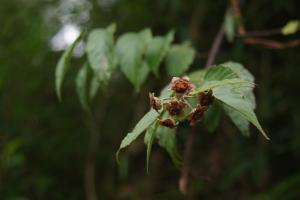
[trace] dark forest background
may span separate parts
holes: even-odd
[[[94,0],[1,0],[0,11],[0,199],[9,200],[50,199],[60,200],[67,199],[85,199],[84,170],[89,142],[89,121],[78,101],[74,87],[74,76],[81,63],[79,59],[74,59],[69,73],[63,87],[64,101],[60,103],[56,97],[54,89],[54,70],[63,48],[63,40],[54,45],[54,36],[67,25],[89,30],[96,27],[105,27],[114,21],[117,25],[117,35],[129,31],[138,31],[149,26],[155,35],[165,35],[171,28],[176,31],[175,42],[189,40],[197,51],[197,57],[190,71],[202,68],[205,64],[207,54],[224,17],[224,13],[228,6],[228,1],[222,0]],[[191,199],[300,199],[300,80],[300,47],[296,47],[277,50],[263,48],[259,46],[245,44],[241,38],[236,38],[232,44],[224,40],[215,63],[220,63],[230,60],[242,63],[256,78],[257,115],[272,140],[266,141],[252,126],[250,138],[242,136],[230,121],[223,115],[221,125],[212,135],[204,130],[199,132],[193,149],[192,168],[190,183]],[[147,175],[145,167],[145,148],[141,139],[123,153],[120,167],[115,161],[115,153],[122,139],[148,108],[148,91],[158,91],[170,80],[162,69],[160,79],[151,76],[137,95],[128,81],[120,74],[116,74],[107,94],[100,93],[93,107],[96,113],[104,112],[103,120],[96,121],[100,132],[99,147],[96,159],[96,189],[99,199],[185,199],[178,189],[178,179],[181,173],[172,163],[166,152],[156,144],[153,148],[150,175]],[[300,18],[300,2],[295,0],[240,0],[244,23],[248,30],[259,30],[279,28],[291,20]],[[179,153],[182,153],[188,128],[182,128],[178,140]],[[300,37],[299,32],[290,36],[272,36],[272,39],[284,41]]]

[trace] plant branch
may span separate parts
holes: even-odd
[[[181,176],[179,180],[179,188],[182,193],[185,194],[187,193],[188,184],[190,169],[190,161],[192,153],[192,150],[196,133],[196,127],[194,126],[193,125],[191,133],[187,136],[186,144],[183,157],[183,163],[181,171]]]
[[[238,20],[238,28],[237,30],[240,37],[244,37],[244,42],[245,44],[254,45],[258,45],[265,48],[274,49],[279,49],[290,48],[295,47],[300,45],[300,39],[291,40],[286,42],[276,41],[277,40],[264,39],[256,37],[254,36],[268,36],[277,34],[281,33],[279,29],[275,29],[267,31],[256,31],[247,33],[246,28],[245,28],[241,19],[242,17],[240,9],[239,1],[237,0],[230,0],[232,10],[233,14]]]
[[[190,162],[192,155],[192,151],[194,143],[195,137],[197,131],[196,126],[192,126],[192,128],[191,132],[187,137],[183,158],[183,163],[181,171],[181,175],[179,179],[179,187],[180,191],[184,194],[187,194],[190,170]],[[212,46],[208,55],[208,58],[206,64],[206,68],[211,67],[213,64],[218,53],[220,49],[221,44],[224,37],[224,24],[222,23],[216,36],[213,42]]]
[[[219,30],[215,38],[212,46],[210,50],[206,64],[206,68],[207,68],[213,65],[216,56],[219,51],[222,41],[224,37],[224,25],[222,22],[222,25],[221,25]]]

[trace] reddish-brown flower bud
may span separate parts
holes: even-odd
[[[176,93],[183,94],[185,93],[186,94],[190,92],[194,87],[189,81],[189,79],[190,78],[186,77],[181,78],[175,77],[174,76],[171,82],[171,85],[170,86],[171,90],[175,91]]]
[[[149,93],[149,98],[150,106],[157,111],[161,109],[162,105],[161,106],[161,102],[156,96],[155,98],[154,93]]]
[[[200,104],[203,106],[208,106],[212,104],[215,98],[213,95],[213,93],[211,89],[209,90],[204,92],[200,92],[198,95],[198,99]]]
[[[177,100],[171,100],[171,101],[165,104],[163,105],[165,105],[165,109],[168,111],[171,116],[177,116],[181,115],[184,107],[185,107],[185,103],[181,101]]]
[[[204,115],[204,113],[207,109],[207,107],[205,106],[203,106],[199,104],[197,104],[196,108],[192,111],[188,117],[189,122],[190,120],[190,125],[193,126],[198,122],[202,120]]]
[[[167,128],[172,128],[172,129],[177,127],[177,126],[171,119],[167,118],[168,119],[160,120],[159,119],[159,124],[162,126],[169,127]]]

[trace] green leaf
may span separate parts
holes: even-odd
[[[146,144],[147,144],[147,148],[146,165],[147,173],[149,173],[149,164],[151,152],[154,139],[155,139],[156,133],[157,127],[158,129],[159,124],[160,123],[156,122],[152,125],[155,127],[150,126],[148,129],[146,134],[148,135],[149,139]]]
[[[282,34],[285,35],[293,34],[297,32],[299,30],[300,26],[300,21],[298,20],[291,20],[293,21],[289,21],[281,30]]]
[[[146,68],[146,64],[143,64],[142,56],[146,49],[147,45],[147,38],[151,37],[149,32],[145,30],[139,34],[133,33],[128,33],[121,36],[118,40],[116,46],[116,52],[120,65],[121,70],[127,78],[134,86],[136,91],[139,91],[140,87],[146,79],[149,72]],[[141,75],[142,73],[142,77],[140,77]]]
[[[110,25],[107,29],[95,29],[90,32],[87,39],[86,50],[87,55],[89,63],[95,75],[98,79],[99,82],[103,83],[103,86],[107,84],[109,80],[111,75],[111,71],[115,68],[116,63],[116,59],[114,55],[114,38],[113,40],[114,25]]]
[[[224,104],[223,108],[225,112],[230,118],[238,129],[240,130],[243,135],[248,136],[250,135],[250,123],[244,118],[240,117],[239,113],[233,109],[229,107]],[[222,64],[222,65],[231,69],[243,80],[254,82],[254,76],[242,65],[238,63],[232,62],[227,62]],[[239,89],[241,94],[244,94],[244,99],[250,103],[253,110],[256,106],[255,97],[253,93],[253,88],[247,88],[243,87]]]
[[[236,111],[240,114],[240,116],[244,118],[250,122],[264,135],[266,139],[269,139],[259,123],[255,114],[249,101],[245,100],[245,96],[235,91],[234,88],[226,86],[228,87],[223,86],[225,87],[220,87],[213,89],[213,95],[219,100],[228,106]]]
[[[133,132],[128,133],[121,143],[119,149],[116,154],[116,157],[118,161],[118,158],[120,150],[128,146],[129,145],[141,134],[156,120],[159,115],[156,111],[151,109],[148,113],[146,113],[142,119],[138,122],[132,131]]]
[[[58,98],[61,102],[62,99],[61,92],[61,86],[62,84],[68,69],[73,52],[74,49],[79,42],[83,36],[83,33],[81,33],[76,39],[65,51],[62,55],[56,67],[55,76],[56,93]]]
[[[228,10],[226,13],[224,21],[224,30],[226,38],[229,42],[233,42],[235,35],[235,27],[236,29],[235,19],[231,11],[232,10]]]
[[[85,111],[89,112],[89,105],[87,96],[87,92],[88,76],[88,65],[86,62],[81,68],[78,73],[76,79],[76,89],[78,96],[80,102],[82,106]]]
[[[175,32],[171,31],[166,35],[168,36],[163,37],[157,36],[159,37],[154,37],[152,41],[150,42],[145,55],[145,58],[150,68],[155,75],[158,76],[159,70],[159,66],[163,58],[169,50],[171,42],[172,42],[174,37],[174,33]]]
[[[141,30],[138,34],[141,39],[141,43],[143,44],[143,48],[145,51],[147,47],[148,49],[148,45],[152,42],[152,33],[150,29],[148,28]]]
[[[242,80],[238,78],[233,78],[235,79],[227,79],[219,81],[213,81],[205,82],[201,87],[194,89],[196,90],[190,93],[192,95],[198,94],[197,93],[205,91],[210,89],[214,89],[219,87],[230,86],[233,88],[237,89],[237,90],[241,88],[246,88],[253,87],[253,83],[248,81]]]
[[[172,76],[178,76],[183,74],[189,67],[192,63],[194,59],[195,55],[195,53],[194,49],[187,45],[183,44],[181,45],[172,45],[169,51],[166,56],[166,69],[169,75]]]
[[[221,106],[217,104],[219,103],[215,101],[208,109],[205,113],[204,118],[204,122],[205,126],[209,132],[214,132],[216,129],[218,127],[221,115]]]

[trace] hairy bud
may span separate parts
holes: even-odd
[[[155,97],[154,93],[149,93],[149,101],[150,105],[153,109],[157,111],[161,109],[162,105],[160,100],[156,97]]]
[[[167,118],[168,119],[160,120],[159,119],[159,124],[162,126],[169,127],[167,128],[172,128],[172,129],[177,127],[177,126],[171,119]]]

